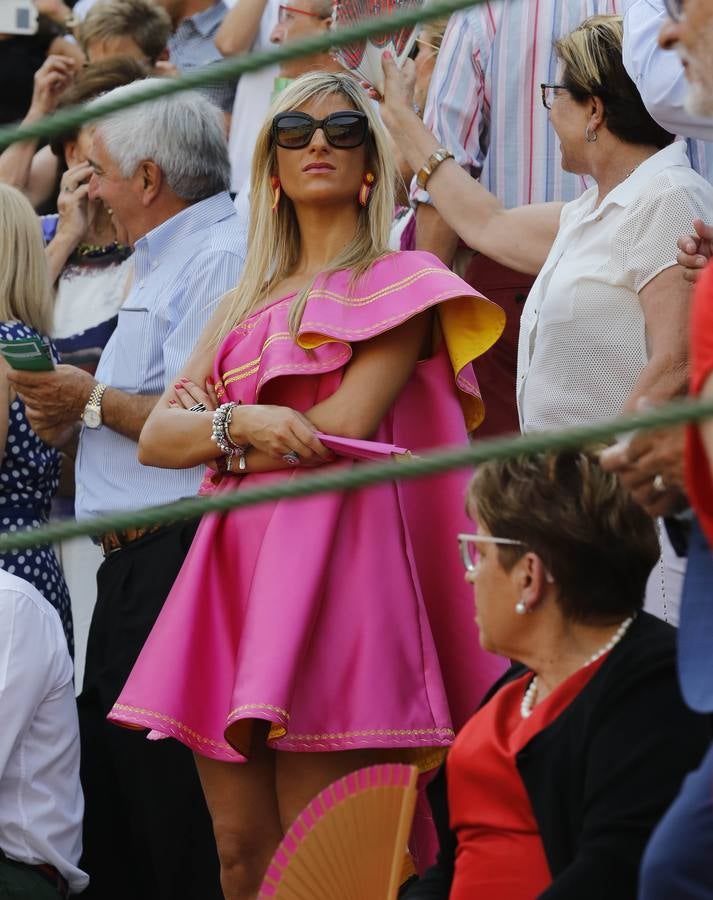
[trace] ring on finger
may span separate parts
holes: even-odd
[[[198,412],[204,412],[207,408],[203,402],[198,402],[188,409],[189,411]]]
[[[287,462],[290,466],[296,466],[300,464],[300,458],[298,454],[294,451],[290,450],[289,452],[283,455],[283,460]]]
[[[660,493],[666,491],[667,489],[663,476],[660,473],[655,475],[652,486],[653,486],[654,490]]]

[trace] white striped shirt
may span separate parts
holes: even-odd
[[[454,153],[456,160],[509,208],[536,202],[576,199],[588,186],[582,177],[562,172],[558,142],[541,101],[540,83],[556,83],[558,62],[552,43],[575,29],[584,19],[596,14],[619,14],[622,0],[492,0],[452,15],[440,52],[428,94],[424,121],[442,145]],[[419,202],[429,202],[428,193],[414,190],[413,197]]]
[[[592,181],[561,171],[559,143],[541,101],[540,83],[556,83],[558,64],[553,42],[571,32],[589,16],[600,14],[626,14],[633,0],[490,0],[475,7],[454,14],[449,23],[430,86],[424,120],[441,144],[453,152],[458,162],[509,208],[536,202],[576,200]],[[713,155],[711,145],[699,140],[687,141],[692,167],[709,180],[713,180]],[[428,193],[416,189],[414,179],[411,197],[418,202],[431,202]],[[654,18],[663,0],[649,0]],[[656,53],[655,35],[650,35],[650,53]],[[625,32],[625,63],[628,37]]]
[[[131,394],[161,394],[180,372],[222,295],[237,284],[246,254],[246,238],[228,193],[221,193],[187,207],[137,241],[134,254],[134,280],[132,290],[120,310],[117,328],[103,351],[96,374],[97,380]],[[181,470],[169,470],[142,466],[137,459],[137,443],[104,426],[96,429],[82,428],[76,467],[76,516],[80,518],[168,502],[196,494],[204,467]]]

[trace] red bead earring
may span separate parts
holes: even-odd
[[[367,207],[369,199],[375,179],[374,173],[369,172],[365,172],[359,192],[358,197],[359,202],[362,207]]]
[[[274,174],[271,178],[271,183],[273,194],[272,212],[275,213],[277,210],[279,205],[281,194],[281,185],[279,177]]]

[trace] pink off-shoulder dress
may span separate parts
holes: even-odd
[[[254,719],[270,723],[268,745],[283,751],[335,751],[359,748],[403,748],[408,758],[420,761],[449,745],[505,664],[479,647],[471,587],[465,584],[455,535],[471,526],[464,514],[464,496],[469,473],[461,470],[437,477],[264,504],[204,518],[176,582],[109,718],[120,724],[151,729],[150,738],[174,737],[205,756],[227,761],[244,762]],[[292,295],[275,301],[241,323],[224,339],[215,359],[215,377],[223,399],[279,404],[304,411],[338,390],[355,343],[380,335],[430,307],[436,309],[434,355],[419,363],[373,438],[418,452],[465,442],[484,414],[470,363],[493,344],[503,329],[504,314],[426,252],[400,252],[382,258],[354,285],[347,271],[318,279],[307,301],[297,342],[289,335],[288,316]],[[224,478],[217,490],[230,491],[305,476],[300,469]],[[360,465],[343,459],[333,466]]]

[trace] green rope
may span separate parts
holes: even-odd
[[[238,55],[230,59],[196,69],[179,77],[151,79],[142,89],[120,99],[93,102],[61,110],[36,122],[25,125],[0,127],[0,150],[22,140],[48,138],[70,132],[87,123],[148,100],[237,78],[241,75],[290,60],[340,47],[369,37],[386,33],[444,16],[465,8],[478,5],[485,0],[435,0],[432,4],[416,9],[401,10],[389,16],[366,19],[353,26],[338,29],[319,36],[280,46],[270,50]]]
[[[484,440],[471,445],[453,448],[404,461],[327,469],[259,486],[213,496],[188,498],[171,504],[112,514],[81,522],[69,521],[54,523],[29,531],[0,534],[0,553],[85,535],[95,536],[110,531],[191,520],[210,512],[222,512],[266,502],[308,496],[319,493],[351,490],[391,481],[417,478],[469,467],[491,460],[499,460],[557,450],[583,447],[640,429],[649,429],[696,421],[713,417],[713,402],[684,400],[654,410],[554,432],[539,432],[518,436]]]

